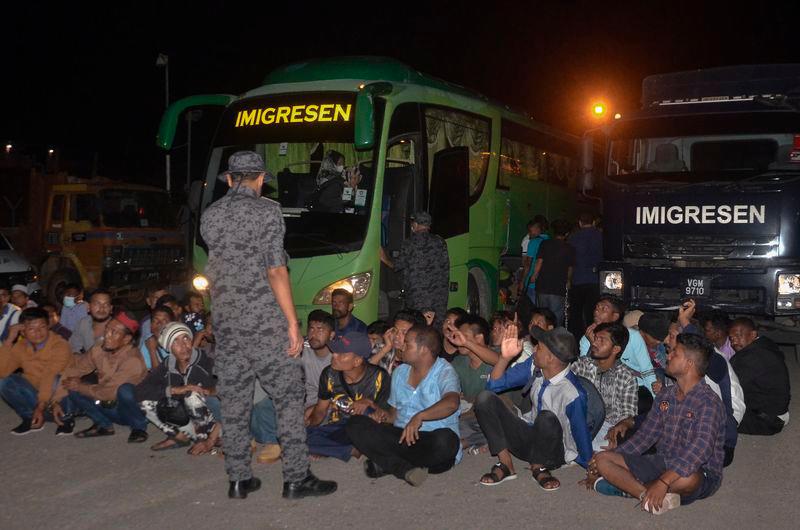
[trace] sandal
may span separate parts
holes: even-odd
[[[559,480],[550,474],[549,470],[545,467],[540,467],[532,470],[532,477],[543,491],[548,492],[559,490],[561,485]],[[551,486],[556,485],[553,487],[548,487],[548,483]]]
[[[504,464],[500,462],[493,465],[489,473],[483,475],[480,480],[480,484],[486,486],[496,486],[508,480],[512,480],[517,478],[517,474],[511,472],[509,468]],[[502,477],[498,472],[498,469],[502,473]],[[491,479],[491,482],[486,481]]]
[[[96,425],[93,425],[89,428],[78,432],[73,435],[77,438],[90,438],[104,436],[110,436],[115,434],[114,428],[108,428],[100,427]]]

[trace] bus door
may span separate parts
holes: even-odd
[[[391,259],[396,259],[403,243],[410,235],[410,218],[414,212],[425,209],[428,188],[423,160],[420,105],[416,103],[404,103],[397,106],[392,113],[389,130],[383,182],[383,194],[381,200],[381,244]],[[402,288],[402,272],[397,272],[381,263],[380,282],[379,318],[386,319],[391,318],[396,312],[404,307]]]
[[[435,153],[433,159],[428,209],[433,219],[431,232],[444,238],[447,243],[450,265],[450,282],[449,289],[451,298],[448,307],[458,304],[460,299],[466,292],[468,284],[469,222],[469,202],[470,156],[468,147],[458,146],[444,149]]]

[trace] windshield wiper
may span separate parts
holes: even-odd
[[[733,188],[740,188],[743,183],[755,183],[759,180],[764,179],[763,184],[782,184],[793,183],[800,180],[800,168],[796,169],[773,169],[750,176],[728,184],[724,189],[725,190]],[[779,179],[769,179],[767,178],[774,175],[780,175]],[[785,176],[789,178],[780,178]]]

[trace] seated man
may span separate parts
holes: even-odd
[[[332,291],[331,298],[331,310],[335,323],[335,331],[337,336],[344,335],[351,332],[367,333],[367,327],[365,323],[353,315],[354,305],[354,300],[353,295],[349,290],[339,288]]]
[[[0,284],[0,341],[5,341],[12,326],[18,323],[19,317],[21,312],[20,308],[10,302],[11,298],[10,290],[4,285]]]
[[[63,292],[62,305],[60,316],[60,323],[71,332],[74,332],[80,320],[88,315],[88,305],[83,299],[83,289],[77,284],[72,283],[66,285]]]
[[[425,319],[421,312],[411,309],[404,309],[397,312],[394,318],[393,325],[384,335],[384,343],[382,348],[370,358],[369,363],[378,365],[387,370],[390,375],[399,363],[400,365],[402,353],[405,343],[405,335],[415,324],[425,325]]]
[[[629,341],[621,356],[621,361],[634,371],[637,375],[637,382],[639,386],[639,413],[646,413],[652,403],[653,392],[652,385],[656,380],[654,368],[646,345],[639,331],[635,329],[629,328]],[[594,329],[600,324],[620,321],[624,313],[624,303],[620,298],[609,295],[602,295],[595,306],[594,314],[594,323],[588,327],[585,334],[580,341],[580,356],[586,356],[590,348]]]
[[[456,307],[454,307],[447,310],[442,321],[441,333],[443,338],[442,347],[440,356],[449,362],[456,358],[459,354],[458,347],[450,342],[447,338],[448,330],[455,327],[455,323],[461,318],[469,314],[464,309]]]
[[[438,357],[440,345],[439,333],[430,326],[415,324],[405,335],[402,364],[393,372],[388,409],[379,408],[369,416],[352,416],[348,422],[346,431],[354,447],[366,456],[365,471],[370,479],[391,474],[414,486],[422,484],[429,473],[443,473],[460,461],[462,454],[459,439],[458,425],[460,388],[457,375],[450,364]]]
[[[301,356],[301,360],[305,377],[305,414],[306,422],[311,414],[318,399],[320,377],[325,368],[330,365],[332,356],[328,345],[334,337],[334,318],[324,310],[312,310],[307,317],[308,325],[305,344]],[[277,436],[277,420],[274,405],[270,397],[266,395],[261,386],[257,384],[255,404],[251,413],[251,433],[255,442],[264,446],[257,456],[257,461],[261,463],[273,463],[280,457],[281,451]]]
[[[507,325],[513,323],[514,319],[514,315],[508,311],[497,311],[492,316],[490,324],[491,330],[489,344],[492,349],[496,352],[499,353],[501,347],[505,329]]]
[[[711,496],[721,486],[724,454],[725,424],[725,410],[721,400],[703,380],[710,356],[714,353],[712,344],[702,336],[682,334],[677,337],[676,347],[669,352],[667,370],[668,374],[676,379],[676,384],[666,387],[656,396],[656,402],[640,429],[628,440],[614,450],[596,453],[589,466],[589,471],[603,478],[612,486],[640,500],[645,511],[655,514]],[[643,454],[655,444],[656,454]]]
[[[64,370],[61,380],[53,396],[52,414],[59,427],[56,434],[71,434],[74,427],[74,416],[81,411],[94,422],[91,427],[74,435],[79,438],[115,435],[113,424],[117,423],[131,427],[128,443],[140,443],[147,440],[147,421],[134,395],[134,386],[143,380],[147,372],[143,360],[134,340],[138,327],[138,322],[126,312],[120,311],[107,323],[102,341],[91,347],[87,354],[75,356],[72,364]],[[96,371],[98,384],[84,383],[81,377]]]
[[[25,309],[38,307],[37,303],[31,299],[26,285],[18,284],[11,287],[11,302],[23,310]]]
[[[207,316],[204,303],[203,296],[197,292],[193,291],[189,291],[185,296],[183,302],[183,313],[180,320],[189,327],[194,335],[200,332],[205,328]]]
[[[553,491],[560,488],[560,482],[548,471],[573,461],[585,467],[592,454],[591,438],[586,419],[587,411],[587,396],[577,376],[569,370],[569,364],[577,359],[577,346],[574,337],[564,327],[546,331],[535,326],[531,328],[532,337],[538,341],[533,356],[523,363],[506,370],[511,361],[522,351],[522,343],[519,339],[517,325],[511,325],[506,329],[500,359],[493,370],[486,390],[479,394],[475,406],[475,412],[492,454],[497,456],[498,461],[489,472],[481,477],[480,483],[487,486],[496,485],[516,477],[511,455],[530,463],[534,479],[544,491]],[[531,411],[521,417],[516,416],[495,393],[525,385],[528,390],[532,406]]]
[[[97,289],[90,295],[89,302],[88,315],[80,320],[75,328],[70,338],[69,343],[72,349],[73,353],[87,353],[92,347],[101,342],[104,335],[105,328],[112,316],[113,308],[111,293],[104,289]]]
[[[57,377],[71,362],[72,356],[68,343],[49,329],[49,321],[47,313],[39,308],[32,308],[22,311],[18,325],[12,326],[9,335],[0,347],[0,395],[20,417],[22,422],[10,432],[16,435],[22,435],[42,429],[45,419],[45,411],[52,396],[54,383]],[[25,339],[17,341],[19,333]],[[23,373],[14,373],[20,368]]]
[[[64,339],[68,341],[72,334],[72,332],[60,323],[59,318],[60,320],[59,314],[55,306],[49,303],[45,303],[40,307],[48,313],[50,328],[50,330],[57,334]]]
[[[701,315],[700,321],[705,337],[714,343],[717,350],[726,360],[730,361],[735,354],[735,352],[731,345],[729,333],[731,321],[727,313],[723,311],[715,309]]]
[[[471,408],[465,412],[462,406],[462,413],[459,419],[459,430],[461,435],[462,447],[472,454],[476,454],[487,451],[487,441],[480,428],[472,406],[479,393],[484,390],[493,366],[497,363],[499,357],[490,347],[488,341],[490,334],[487,321],[476,315],[468,315],[458,320],[455,325],[457,329],[452,329],[448,336],[448,340],[458,346],[459,355],[451,363],[459,378],[459,382],[462,390],[462,400]],[[484,362],[485,358],[491,362]]]
[[[760,435],[771,435],[779,433],[789,420],[790,382],[782,351],[770,339],[758,335],[757,329],[753,321],[747,318],[738,318],[733,321],[730,330],[731,344],[736,353],[731,359],[731,363],[743,390],[746,409],[738,428],[738,433]]]
[[[606,412],[604,424],[592,442],[593,451],[599,451],[606,447],[606,440],[615,439],[618,431],[623,432],[634,425],[634,418],[637,413],[638,387],[635,376],[631,369],[620,361],[620,357],[628,342],[628,330],[620,322],[599,324],[594,331],[594,338],[589,356],[580,358],[571,365],[571,370],[577,375],[584,377],[594,384],[602,397]]]
[[[737,429],[745,413],[745,406],[743,392],[737,376],[730,364],[719,351],[715,349],[714,354],[710,356],[704,379],[706,383],[721,399],[726,411],[726,420],[724,450],[725,455],[723,467],[727,467],[733,460],[738,438]],[[681,333],[691,333],[699,336],[703,336],[700,328],[693,324],[692,320],[696,307],[694,300],[688,300],[678,312],[678,322],[671,323],[665,345],[668,350],[674,349],[677,344],[677,336]],[[663,383],[667,384],[673,384],[673,378],[667,377]]]
[[[368,362],[372,350],[367,334],[351,332],[330,342],[329,347],[333,353],[330,366],[325,368],[319,378],[318,399],[307,419],[307,441],[310,455],[329,456],[348,461],[355,451],[344,429],[348,421],[353,415],[368,415],[378,410],[387,408],[391,385],[390,377],[385,370]],[[322,425],[327,415],[329,421]]]
[[[173,311],[167,306],[163,305],[156,307],[150,311],[149,327],[150,335],[144,342],[144,350],[140,349],[146,366],[148,370],[152,369],[158,366],[169,356],[169,352],[165,350],[159,343],[158,339],[163,329],[171,323],[177,321]]]
[[[219,399],[215,396],[216,378],[213,374],[213,361],[198,349],[192,347],[192,334],[189,327],[180,323],[170,323],[161,332],[159,338],[162,347],[171,353],[165,362],[149,372],[145,379],[135,387],[136,399],[148,420],[166,434],[168,438],[150,447],[154,451],[185,447],[194,441],[189,453],[197,455],[209,452],[219,438],[220,430],[219,416],[220,412]]]

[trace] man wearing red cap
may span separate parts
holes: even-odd
[[[76,356],[72,365],[64,370],[60,383],[53,397],[52,413],[59,427],[56,434],[71,434],[74,427],[74,415],[80,410],[94,422],[91,427],[74,435],[80,438],[114,435],[113,423],[129,426],[131,430],[128,442],[139,443],[147,440],[147,421],[135,398],[134,386],[143,380],[146,374],[145,364],[135,344],[134,338],[139,328],[138,322],[126,312],[120,311],[107,323],[102,341],[94,346],[84,355]],[[93,372],[97,372],[98,384],[89,384],[81,381],[81,377]]]

